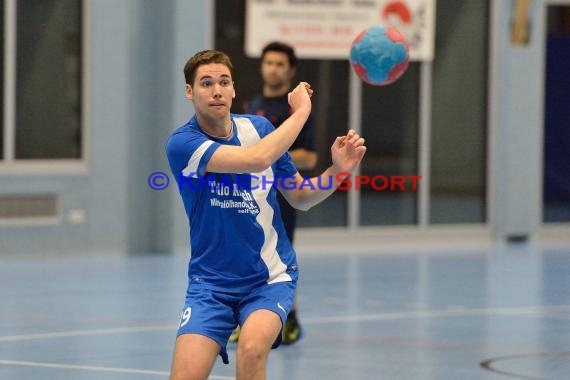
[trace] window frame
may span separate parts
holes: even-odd
[[[15,159],[16,139],[16,99],[17,29],[17,0],[4,0],[4,70],[3,74],[4,78],[3,130],[3,157],[0,157],[0,175],[12,175],[36,173],[63,174],[84,174],[89,172],[90,164],[90,99],[89,95],[90,81],[90,59],[89,50],[90,22],[88,11],[88,5],[86,0],[80,0],[81,14],[81,43],[80,52],[81,56],[80,95],[81,114],[80,118],[81,132],[81,157],[76,159]]]

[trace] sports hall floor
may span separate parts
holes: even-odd
[[[387,252],[373,255],[374,247],[362,252],[299,254],[302,277],[299,287],[300,317],[305,330],[304,338],[299,344],[272,351],[269,361],[268,379],[345,380],[364,379],[423,380],[498,380],[505,379],[559,380],[570,379],[570,246],[515,245],[504,247]],[[0,380],[56,379],[91,380],[167,379],[175,333],[186,285],[186,258],[180,255],[162,256],[142,256],[118,257],[1,259],[0,264]],[[219,358],[210,379],[234,379],[235,347],[230,345],[230,365],[224,366]]]

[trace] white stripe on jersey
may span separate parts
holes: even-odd
[[[214,142],[209,140],[210,141],[206,141],[199,146],[192,155],[189,160],[187,166],[183,169],[182,174],[187,178],[191,173],[193,178],[197,178],[198,176],[197,172],[200,161],[203,155],[206,151]]]
[[[291,277],[286,272],[286,265],[282,262],[280,257],[276,250],[277,242],[277,233],[272,223],[274,214],[274,210],[269,204],[267,200],[270,188],[271,187],[266,185],[275,179],[272,168],[270,167],[261,172],[251,174],[259,177],[258,181],[252,178],[252,195],[258,204],[260,211],[256,218],[262,228],[264,235],[264,242],[261,251],[261,257],[268,268],[269,274],[268,284],[279,282],[292,281]],[[242,146],[251,146],[261,139],[252,123],[248,118],[234,118],[235,123],[238,131],[238,137]],[[266,184],[264,187],[261,179],[264,178]]]

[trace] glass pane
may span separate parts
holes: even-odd
[[[323,172],[331,163],[330,147],[337,136],[345,135],[348,129],[348,82],[349,68],[348,61],[328,60],[300,60],[296,80],[306,80],[314,86],[315,92],[313,99],[313,109],[312,114],[315,120],[316,138],[316,146],[318,154],[318,161],[316,169],[310,172],[300,174],[307,175],[317,175]],[[347,215],[347,193],[343,191],[336,191],[330,198],[306,212],[298,212],[298,223],[299,227],[316,226],[345,226]]]
[[[543,222],[570,222],[570,106],[570,74],[568,70],[568,62],[570,62],[570,6],[550,6],[548,13],[548,30],[546,54],[545,128],[544,135]]]
[[[302,79],[311,83],[316,90],[313,100],[313,115],[315,123],[317,148],[319,157],[317,167],[312,173],[301,173],[305,175],[316,175],[330,165],[330,147],[336,136],[346,133],[348,126],[348,100],[346,96],[348,89],[348,77],[349,69],[347,61],[316,60],[299,60],[296,75],[293,81],[297,82]],[[230,55],[234,69],[234,78],[236,90],[236,97],[233,102],[232,113],[243,113],[247,101],[261,92],[262,88],[259,59],[253,59],[246,57],[243,49],[244,39],[245,2],[241,0],[216,0],[215,25],[215,47]],[[346,211],[347,197],[346,192],[336,192],[333,196],[309,211],[298,213],[298,226],[341,226],[346,225]]]
[[[17,70],[16,141],[15,154],[17,159],[49,159],[64,158],[68,159],[81,158],[81,65],[81,0],[27,0],[18,2],[17,21]]]
[[[411,180],[404,183],[404,190],[391,190],[392,180],[396,176],[416,175],[418,171],[418,101],[419,63],[410,63],[407,72],[396,82],[388,86],[374,86],[363,84],[362,117],[362,134],[366,140],[367,152],[362,164],[361,174],[371,177],[382,175],[390,183],[384,191],[374,190],[372,186],[363,186],[361,192],[361,225],[392,225],[417,223],[417,191],[413,191]],[[381,180],[375,184],[382,188],[386,182]]]
[[[435,57],[433,70],[431,158],[430,211],[430,223],[481,223],[485,221],[486,187],[486,147],[487,79],[489,12],[489,1],[471,1],[439,0],[437,6]]]
[[[0,0],[0,30],[2,34],[3,38],[0,38],[0,90],[0,109],[0,160],[4,160],[4,95],[4,36],[4,0]]]

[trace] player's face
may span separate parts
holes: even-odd
[[[266,84],[272,87],[277,87],[288,86],[288,85],[294,74],[294,69],[290,66],[287,54],[280,52],[269,51],[265,54],[261,64],[261,72],[263,80]]]
[[[225,64],[212,63],[199,66],[197,70],[193,85],[194,86],[186,85],[186,97],[193,101],[196,112],[204,116],[216,119],[228,117],[235,93],[233,82],[229,68]]]

